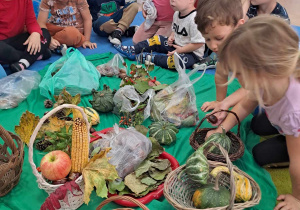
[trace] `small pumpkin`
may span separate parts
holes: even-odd
[[[215,133],[210,136],[202,146],[203,148],[205,147],[212,142],[214,142],[221,145],[228,153],[230,150],[231,144],[231,140],[226,134],[225,128],[224,130],[222,127],[222,133]],[[220,150],[215,146],[211,146],[211,147],[208,152],[210,152],[216,154],[221,154]]]
[[[252,187],[250,182],[248,178],[242,175],[237,173],[234,171],[233,173],[235,181],[236,190],[235,201],[238,202],[243,202],[248,201],[251,199],[252,195]],[[229,170],[227,167],[223,166],[218,166],[212,170],[210,174],[214,177],[216,177],[218,173],[223,172],[230,174]]]
[[[153,122],[149,127],[149,135],[150,137],[154,137],[160,144],[164,144],[169,145],[173,142],[176,141],[176,135],[179,131],[174,124],[172,124],[168,122],[163,121],[159,121],[157,122]]]
[[[195,207],[201,209],[220,207],[229,205],[230,199],[230,192],[227,188],[223,186],[219,186],[219,176],[215,179],[215,184],[207,184],[196,190],[193,195],[192,200]]]
[[[184,172],[187,174],[188,178],[194,181],[195,182],[202,184],[207,184],[207,181],[209,177],[209,166],[208,161],[206,157],[203,152],[203,148],[201,147],[200,147],[187,159],[186,163],[186,167],[178,176],[179,180],[180,178]]]
[[[100,119],[99,115],[96,110],[95,110],[90,107],[84,107],[83,109],[85,113],[88,117],[88,118],[92,125],[96,125],[100,123]]]
[[[92,105],[93,109],[94,109],[99,112],[109,112],[113,110],[114,106],[113,97],[116,91],[114,90],[113,92],[108,86],[104,84],[103,89],[104,90],[100,91],[99,92],[94,89],[92,90],[93,100],[89,100],[89,101]]]

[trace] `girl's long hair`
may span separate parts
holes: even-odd
[[[299,38],[295,31],[281,18],[269,15],[262,15],[251,19],[243,25],[239,26],[224,42],[221,47],[219,57],[219,63],[226,72],[233,72],[229,82],[233,80],[237,73],[240,73],[244,83],[244,87],[254,93],[256,99],[261,106],[263,106],[262,91],[267,100],[270,98],[270,88],[268,87],[268,83],[271,78],[276,78],[293,76],[299,79],[300,75],[299,42]]]

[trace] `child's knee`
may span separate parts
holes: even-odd
[[[158,35],[154,35],[154,36],[148,39],[149,46],[160,45],[161,45],[161,43],[160,36]]]
[[[137,13],[139,9],[139,7],[138,3],[134,2],[132,3],[123,10],[130,10],[132,12],[136,12]]]
[[[110,20],[104,23],[100,26],[100,31],[103,31],[109,34],[113,32],[113,31],[117,29],[117,23],[115,23],[113,19],[110,19]]]
[[[73,27],[65,27],[64,30],[55,34],[54,39],[57,39],[61,44],[65,44],[69,46],[78,46],[78,44],[82,42],[82,38],[83,36],[79,30],[77,28]]]

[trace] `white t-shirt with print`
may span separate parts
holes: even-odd
[[[205,39],[197,28],[197,26],[195,22],[196,10],[191,11],[188,15],[180,17],[180,14],[178,10],[174,13],[172,25],[172,29],[175,33],[175,44],[180,46],[184,46],[191,43],[205,43]],[[199,58],[203,58],[205,46],[203,45],[202,47],[194,51],[194,52]]]

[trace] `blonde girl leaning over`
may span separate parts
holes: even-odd
[[[276,199],[282,201],[275,208],[275,210],[296,209],[300,209],[300,120],[300,66],[299,51],[298,47],[299,39],[297,35],[293,30],[283,19],[272,16],[261,16],[251,19],[246,23],[237,28],[226,40],[223,44],[219,56],[220,63],[227,74],[230,70],[232,74],[231,80],[236,77],[244,89],[248,90],[248,95],[241,100],[232,110],[237,113],[241,120],[252,112],[255,107],[259,105],[265,109],[268,119],[281,135],[279,135],[256,145],[253,150],[253,156],[257,163],[263,166],[264,165],[274,164],[289,161],[289,168],[292,184],[292,194],[281,195]],[[209,136],[215,132],[221,132],[221,126],[223,126],[227,132],[237,123],[235,117],[229,114],[220,126],[206,135]],[[259,125],[263,127],[266,125]]]

